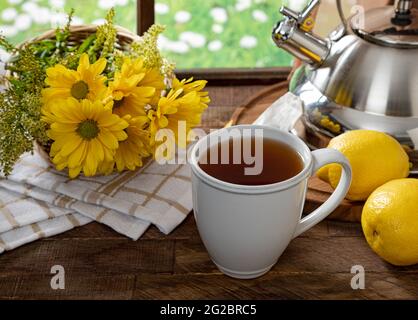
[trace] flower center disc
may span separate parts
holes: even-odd
[[[114,100],[114,103],[113,108],[118,108],[122,106],[124,102],[124,98],[123,98],[119,100]]]
[[[93,139],[97,137],[100,131],[96,121],[94,120],[86,120],[82,122],[78,125],[77,132],[83,139],[89,140]]]
[[[73,84],[72,88],[71,89],[71,94],[74,98],[78,99],[82,99],[86,98],[89,91],[89,87],[88,87],[87,83],[81,80]]]

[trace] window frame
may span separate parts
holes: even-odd
[[[196,79],[205,79],[209,81],[211,85],[237,85],[260,84],[271,84],[286,80],[288,77],[292,67],[269,67],[267,68],[215,68],[181,69],[176,70],[177,76],[181,78],[187,78],[192,76]],[[137,34],[142,35],[155,21],[155,0],[137,0]]]

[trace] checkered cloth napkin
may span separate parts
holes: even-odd
[[[136,171],[127,171],[119,174],[89,178],[81,177],[72,180],[67,177],[66,173],[55,171],[47,161],[36,152],[32,154],[25,154],[21,158],[8,178],[0,178],[0,253],[41,238],[51,236],[94,221],[104,224],[136,241],[152,223],[166,234],[170,232],[184,220],[192,208],[190,170],[187,165],[160,164],[150,159],[143,167]]]

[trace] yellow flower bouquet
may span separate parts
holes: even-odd
[[[33,150],[33,142],[40,144],[48,153],[57,170],[68,170],[68,174],[72,179],[82,173],[86,176],[109,174],[115,171],[134,170],[143,165],[143,159],[154,155],[159,142],[155,137],[159,129],[170,129],[176,134],[180,120],[185,123],[186,133],[200,123],[201,117],[210,100],[207,92],[203,91],[207,81],[178,80],[173,73],[174,66],[162,57],[157,47],[157,38],[164,28],[156,24],[139,39],[122,50],[116,45],[117,30],[113,25],[113,9],[107,15],[107,22],[77,46],[69,46],[71,14],[67,26],[56,31],[55,39],[36,41],[15,49],[4,38],[0,38],[0,45],[15,55],[7,65],[9,86],[2,94],[0,105],[0,131],[5,132],[0,141],[0,165],[6,175],[10,172],[14,163],[22,153]]]

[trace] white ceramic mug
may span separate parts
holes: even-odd
[[[258,277],[268,272],[277,261],[292,239],[311,228],[330,214],[340,203],[344,198],[349,188],[351,181],[351,168],[347,159],[338,151],[331,149],[322,149],[311,152],[304,142],[296,136],[271,127],[252,125],[243,125],[218,130],[200,139],[194,146],[191,152],[190,162],[192,170],[193,200],[194,214],[200,235],[213,261],[222,272],[232,277],[243,279],[249,279]],[[216,145],[225,132],[222,130],[230,130],[237,127],[242,133],[244,129],[263,129],[263,136],[286,143],[299,153],[303,162],[303,168],[301,172],[288,180],[272,184],[254,186],[233,184],[219,180],[209,175],[200,168],[198,164],[199,150],[206,146]],[[343,169],[339,184],[334,192],[326,202],[313,212],[301,219],[307,188],[308,178],[314,174],[319,168],[331,163],[339,163]]]

